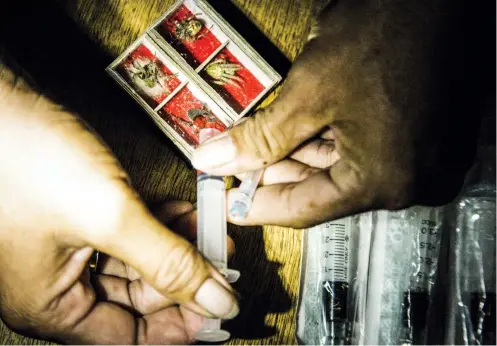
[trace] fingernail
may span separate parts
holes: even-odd
[[[193,154],[192,159],[192,163],[194,167],[200,170],[219,167],[230,162],[235,159],[236,149],[234,144],[230,136],[225,135],[207,142],[197,148]]]
[[[208,278],[203,284],[197,292],[195,296],[195,301],[203,308],[212,314],[220,318],[227,319],[231,319],[237,316],[239,312],[238,304],[233,296],[219,283],[214,278]]]

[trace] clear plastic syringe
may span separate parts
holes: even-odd
[[[404,301],[402,305],[405,333],[402,337],[399,343],[403,345],[416,345],[427,344],[426,338],[428,311],[432,297],[433,287],[438,274],[438,263],[441,243],[441,239],[443,212],[443,207],[436,207],[415,206],[407,209],[407,214],[410,223],[412,242],[410,270],[410,281],[409,286],[404,294]]]
[[[235,270],[231,270],[227,268],[227,228],[226,205],[226,192],[224,178],[219,176],[213,176],[199,171],[197,178],[197,245],[199,250],[226,278],[228,282],[232,283],[238,280],[240,273]],[[206,342],[220,342],[230,339],[230,334],[228,331],[221,329],[221,319],[215,319],[205,318],[203,327],[195,336],[195,340]],[[200,130],[200,144],[220,133],[217,129],[209,129]]]
[[[320,253],[319,251],[320,274],[319,287],[321,299],[321,306],[324,330],[322,336],[321,343],[325,345],[342,345],[347,344],[348,314],[349,267],[349,249],[351,222],[351,217],[331,222],[327,222],[319,226],[321,235],[319,245]]]
[[[235,193],[230,196],[229,207],[229,215],[233,220],[240,219],[244,219],[248,213],[252,204],[252,200],[263,173],[264,169],[259,169],[254,171],[246,173],[243,180],[238,189],[236,193]]]

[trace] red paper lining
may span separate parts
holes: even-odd
[[[220,51],[201,73],[202,78],[208,82],[221,96],[237,113],[241,113],[260,93],[264,91],[264,87],[254,75],[226,48]],[[220,85],[213,83],[213,79],[207,75],[206,70],[209,64],[219,59],[224,59],[227,63],[238,64],[242,67],[236,71],[235,76],[239,77],[244,81],[242,82],[233,80],[237,85],[227,83],[223,85]]]
[[[193,93],[186,87],[180,91],[168,102],[164,108],[159,111],[160,116],[191,146],[196,147],[199,143],[199,131],[203,128],[215,128],[222,132],[226,130],[226,126],[219,120],[209,108],[193,95]],[[193,121],[188,115],[188,110],[196,110],[197,115],[202,110],[207,112],[212,116],[204,115],[199,115]]]
[[[179,39],[176,33],[176,26],[175,21],[180,24],[182,20],[184,20],[197,17],[183,5],[181,5],[171,16],[160,24],[158,28],[159,32],[172,47],[182,55],[189,65],[195,68],[204,62],[209,56],[213,54],[216,49],[220,47],[221,43],[211,31],[205,25],[197,35],[198,39],[190,41],[182,40]]]

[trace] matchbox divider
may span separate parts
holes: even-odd
[[[281,76],[270,66],[259,55],[231,26],[224,21],[210,5],[202,0],[181,0],[177,2],[105,69],[115,81],[142,106],[160,128],[189,160],[198,144],[198,131],[202,128],[211,127],[224,131],[249,112],[281,81]],[[200,20],[203,26],[199,32],[203,32],[204,37],[211,35],[214,39],[209,42],[191,41],[185,40],[174,43],[178,28],[174,21],[174,36],[168,19],[172,16],[178,16],[181,9],[187,17],[193,15]],[[140,76],[150,75],[142,65],[142,70],[136,71],[135,62],[147,50],[152,52],[142,59],[153,61],[153,68],[159,69],[160,77],[153,73],[153,78]],[[218,73],[217,64],[226,69],[235,66],[235,72],[226,79],[206,70],[214,61],[213,70]],[[197,44],[207,48],[207,53],[199,53],[191,49]],[[185,47],[182,52],[177,47]],[[193,108],[186,108],[189,103]],[[155,90],[158,94],[151,94]]]
[[[129,46],[106,70],[123,89],[134,98],[137,103],[145,110],[154,122],[168,137],[173,143],[186,157],[190,159],[193,151],[189,149],[186,142],[181,137],[176,135],[173,130],[151,107],[142,97],[121,75],[117,70],[118,66],[135,50],[146,40],[146,36],[142,36]]]
[[[175,5],[153,24],[147,34],[167,53],[179,61],[185,61],[184,66],[202,88],[225,109],[234,122],[245,116],[249,112],[274,88],[281,78],[263,59],[229,24],[224,22],[213,8],[206,2],[199,0],[180,0]],[[221,43],[204,61],[197,66],[191,66],[182,54],[171,45],[161,33],[158,28],[164,25],[182,6],[185,6],[189,12],[204,23],[206,28],[208,28]],[[226,101],[231,97],[223,97],[223,92],[209,84],[205,79],[201,77],[202,73],[205,69],[223,49],[227,49],[239,62],[264,87],[259,93],[244,106],[233,106],[233,102]]]

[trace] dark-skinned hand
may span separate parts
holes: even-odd
[[[454,13],[460,10],[459,3],[442,0],[426,2],[353,0],[336,2],[323,11],[312,31],[302,54],[296,59],[278,96],[272,104],[228,131],[200,146],[194,154],[193,163],[196,168],[211,174],[241,176],[245,172],[265,167],[261,185],[257,190],[252,207],[245,220],[230,220],[240,225],[271,224],[301,228],[364,211],[383,208],[394,210],[417,204],[437,205],[450,201],[458,192],[471,161],[463,151],[472,145],[471,141],[465,142],[465,147],[455,146],[461,133],[446,127],[459,122],[452,112],[457,86],[454,82],[458,72],[451,69],[460,56],[450,56],[454,50],[453,40]],[[470,125],[465,137],[470,138]]]

